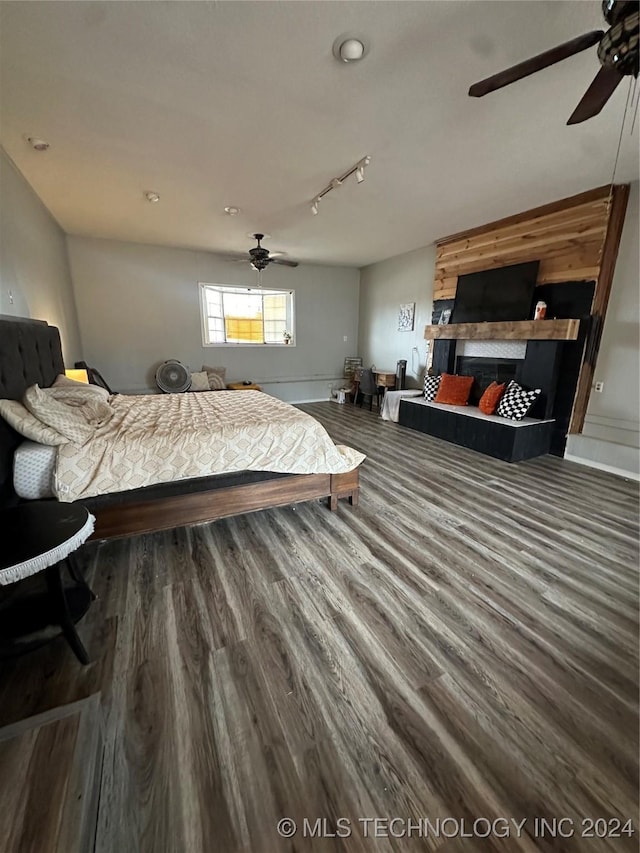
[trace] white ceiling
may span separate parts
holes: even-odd
[[[595,48],[479,100],[467,97],[469,84],[590,29],[605,28],[598,2],[531,2],[527,0],[450,2],[267,2],[0,2],[0,143],[67,233],[224,252],[245,250],[252,244],[246,234],[260,229],[273,235],[266,245],[301,261],[361,266],[426,245],[439,237],[607,183],[611,180],[629,86],[626,79],[599,117],[571,128],[564,124],[599,68]],[[373,158],[362,185],[352,178],[324,199],[318,217],[310,214],[310,199],[367,153]],[[342,33],[360,34],[371,47],[362,63],[347,65],[332,58],[332,42]],[[633,136],[625,129],[615,178],[618,183],[638,178],[638,121]],[[25,135],[41,136],[52,145],[47,153],[35,153],[25,141]],[[158,192],[162,200],[153,206],[143,199],[145,189]],[[241,215],[230,219],[223,211],[225,204],[241,207]]]

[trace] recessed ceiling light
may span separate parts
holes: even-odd
[[[48,142],[40,138],[32,136],[28,136],[27,139],[28,142],[34,150],[39,151],[45,151],[49,149],[50,145]]]
[[[339,61],[345,63],[351,63],[359,61],[367,55],[368,51],[368,46],[365,40],[360,36],[356,36],[347,33],[338,37],[334,42],[332,50],[334,57]]]
[[[156,192],[152,191],[148,191],[143,194],[149,203],[156,203],[160,201],[160,196]]]
[[[240,213],[240,209],[239,207],[231,206],[225,206],[224,211],[227,215],[231,216],[235,216],[239,214]]]

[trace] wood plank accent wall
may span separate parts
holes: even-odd
[[[574,281],[595,281],[596,285],[591,313],[594,321],[579,379],[569,431],[573,433],[581,432],[590,395],[600,338],[609,298],[629,193],[629,185],[608,185],[436,241],[437,248],[433,300],[454,299],[459,275],[540,259],[537,284]]]
[[[540,259],[538,284],[575,280],[598,280],[602,255],[611,209],[611,186],[605,186],[459,234],[437,241],[434,293],[433,299],[454,299],[459,275]]]

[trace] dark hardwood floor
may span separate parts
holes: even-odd
[[[325,424],[335,440],[365,451],[359,508],[343,502],[333,515],[320,502],[261,512],[201,526],[91,546],[85,551],[88,574],[99,597],[79,628],[94,663],[83,669],[62,640],[0,667],[0,724],[5,724],[100,691],[105,715],[105,750],[96,844],[98,853],[213,853],[303,851],[516,851],[636,851],[638,838],[638,485],[549,456],[512,466],[383,421],[366,410],[326,402],[302,407]],[[286,815],[298,823],[294,838],[280,838],[275,825]],[[305,817],[314,826],[317,837],[303,837]],[[636,835],[619,834],[629,818]],[[560,837],[553,837],[553,821],[562,819]],[[349,837],[318,837],[332,831]],[[487,821],[496,821],[487,839]]]

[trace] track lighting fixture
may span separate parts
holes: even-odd
[[[333,178],[330,182],[314,199],[311,204],[311,211],[313,215],[317,215],[319,208],[319,202],[328,192],[341,186],[350,175],[355,174],[357,183],[362,183],[364,180],[364,169],[369,165],[371,158],[369,154],[359,161],[349,170],[339,177]]]

